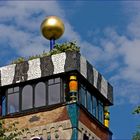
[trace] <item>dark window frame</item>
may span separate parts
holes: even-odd
[[[79,91],[78,89],[79,98],[78,99],[80,104],[93,116],[100,122],[103,124],[104,122],[104,116],[103,118],[104,113],[104,109],[103,108],[104,108],[104,104],[103,104],[102,100],[98,99],[100,98],[96,96],[98,95],[95,94],[90,90],[89,89],[86,85],[87,84],[79,83]],[[88,92],[91,96],[92,111],[88,110],[88,94],[87,94]],[[83,88],[83,86],[86,94],[84,95],[86,96],[85,99],[85,105],[83,104],[82,99],[82,94],[79,92],[81,92],[81,88]],[[99,112],[100,113],[99,103],[102,104],[102,115],[102,119],[99,118],[100,116]],[[96,107],[94,105],[94,100],[96,100]],[[94,108],[95,107],[95,115],[93,111],[93,110]]]
[[[61,84],[62,82],[61,82],[61,78],[60,77],[54,78],[53,79],[50,79],[48,80],[48,85],[47,85],[48,89],[47,89],[47,93],[48,93],[47,95],[48,95],[48,106],[50,106],[50,105],[54,105],[55,103],[54,104],[51,104],[51,103],[49,104],[49,99],[50,98],[49,95],[51,95],[51,94],[49,94],[49,87],[54,86],[54,85],[60,85],[60,89],[59,90],[60,93],[59,92],[60,96],[59,97],[60,99],[59,99],[61,103],[61,92],[62,92],[61,86],[62,87],[62,84]],[[49,83],[49,80],[53,80],[53,83]],[[56,82],[55,80],[59,78],[59,81]],[[51,102],[51,101],[50,102]],[[57,103],[56,104],[57,104]]]
[[[99,116],[99,112],[98,101],[99,101],[93,94],[92,96],[92,100],[93,110],[95,108],[95,114],[92,110],[92,114],[97,120]],[[96,103],[95,104],[95,102],[96,102]],[[95,106],[95,105],[96,105],[97,106]]]
[[[5,90],[6,104],[6,112],[5,110],[6,114],[6,115],[13,114],[14,114],[20,111],[20,88],[19,86],[15,86],[11,87],[6,90]],[[16,111],[12,113],[8,113],[8,99],[9,97],[8,96],[13,94],[18,94],[18,111]],[[10,93],[8,93],[8,89],[13,89],[13,91]],[[14,91],[14,88],[15,88],[18,87],[19,89],[18,91]]]
[[[79,100],[82,105],[86,108],[87,106],[87,94],[86,87],[81,84],[79,86],[79,93],[78,91],[79,95]],[[85,97],[84,102],[83,104],[83,95]],[[81,87],[84,92],[83,94],[81,91]]]
[[[21,111],[29,110],[33,108],[34,108],[34,83],[33,85],[29,84],[28,84],[24,86],[23,86],[21,90],[21,99],[20,97],[21,103]],[[26,86],[30,86],[32,90],[32,96],[31,94],[32,98],[31,96],[32,102],[31,107],[26,109],[23,109],[23,91],[25,87],[28,87]]]
[[[101,123],[103,123],[104,119],[104,111],[103,104],[99,99],[98,104],[98,111],[99,109],[98,114],[98,118]],[[101,113],[101,114],[100,115],[100,113]]]
[[[88,91],[86,91],[86,101],[87,99],[86,106],[87,110],[92,114],[92,109],[93,105],[92,96],[90,92]],[[92,102],[87,101],[90,100]],[[88,98],[88,96],[89,96],[89,97]]]
[[[0,114],[1,116],[5,116],[7,112],[7,98],[5,94],[2,94],[0,95],[0,105],[1,107],[0,108],[1,110],[0,110]],[[5,110],[3,111],[3,108],[5,108]],[[3,104],[3,102],[6,102]],[[5,106],[3,107],[3,105]],[[5,98],[3,99],[3,98]],[[5,101],[4,100],[5,100]],[[4,114],[3,114],[4,113]]]
[[[37,83],[36,83],[33,88],[34,92],[33,90],[34,95],[33,93],[34,97],[33,95],[33,108],[37,108],[40,107],[48,105],[47,104],[47,96],[46,98],[47,94],[46,91],[47,93],[47,87],[46,82],[41,81]],[[44,97],[45,101],[45,105],[36,106],[36,90],[37,86],[41,83],[45,84],[42,86],[46,86],[44,87],[45,89],[44,93],[45,91],[44,95],[45,93],[45,99]]]
[[[25,113],[30,111],[34,111],[42,108],[43,109],[48,108],[55,105],[57,104],[50,105],[48,103],[49,98],[48,97],[48,81],[51,79],[55,79],[60,78],[60,95],[59,99],[60,97],[60,102],[56,104],[64,103],[63,102],[65,101],[64,91],[65,93],[64,88],[64,80],[62,76],[58,76],[56,77],[44,78],[32,80],[33,81],[27,81],[23,83],[20,83],[16,84],[3,87],[2,88],[2,94],[0,95],[5,96],[6,100],[5,113],[6,114],[2,115],[2,111],[1,109],[1,114],[0,115],[4,117],[11,114],[13,115],[20,114],[25,112]],[[18,110],[20,111],[12,113],[8,113],[8,94],[8,89],[12,88],[14,89],[15,87],[19,87],[19,92],[18,90],[19,98],[18,96],[19,101],[19,105]],[[45,84],[45,105],[43,106],[35,107],[35,88],[38,83],[39,83],[42,82]],[[25,86],[26,86],[29,85],[32,87],[33,91],[32,92],[32,108],[27,109],[23,110],[22,107],[22,93]],[[2,109],[2,100],[1,102],[1,107]],[[9,93],[10,94],[15,94],[13,93]]]

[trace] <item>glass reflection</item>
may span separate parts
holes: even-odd
[[[53,104],[60,103],[60,83],[52,85],[50,85],[48,87],[48,104],[51,105]]]
[[[31,85],[27,85],[23,88],[22,93],[22,110],[29,109],[33,107],[33,89]]]
[[[35,107],[45,106],[46,102],[46,88],[45,83],[41,82],[40,82],[36,85],[35,90]]]
[[[13,93],[15,94],[9,94],[8,97],[8,115],[10,113],[14,113],[19,111],[19,94],[17,93]]]

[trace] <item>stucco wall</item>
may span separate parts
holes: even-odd
[[[109,130],[109,129],[104,126],[99,125],[97,122],[98,121],[96,121],[89,116],[86,112],[81,109],[80,108],[79,121],[79,136],[80,138],[83,134],[84,133],[88,134],[86,135],[90,137],[94,137],[98,140],[111,140],[112,136],[112,134]]]
[[[79,120],[78,133],[78,139],[81,140],[82,140],[85,133],[87,137],[88,135],[89,139],[90,140],[103,140],[100,138],[94,133],[86,126],[81,122]]]
[[[24,132],[22,136],[21,135],[21,139],[25,139],[28,140],[32,137],[38,136],[44,138],[43,140],[47,140],[47,137],[51,137],[52,139],[56,139],[56,137],[59,137],[59,139],[70,139],[72,134],[72,132],[71,123],[67,114],[66,107],[63,106],[49,111],[41,112],[32,114],[19,117],[9,118],[5,119],[5,127],[7,127],[11,124],[10,123],[18,122],[18,124],[16,124],[16,127],[20,130],[28,128],[28,130]]]

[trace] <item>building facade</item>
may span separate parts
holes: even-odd
[[[46,140],[58,139],[87,140],[112,140],[112,133],[108,127],[109,119],[109,114],[108,107],[113,105],[113,88],[107,81],[79,52],[73,51],[68,51],[54,55],[48,56],[35,59],[16,64],[8,65],[0,68],[0,97],[1,119],[4,119],[8,127],[8,122],[18,122],[17,127],[19,129],[29,128],[21,135],[21,139],[28,140],[35,140],[39,139]]]

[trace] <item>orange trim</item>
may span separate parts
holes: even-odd
[[[77,92],[78,90],[78,82],[76,81],[71,81],[70,80],[69,85],[70,92]]]

